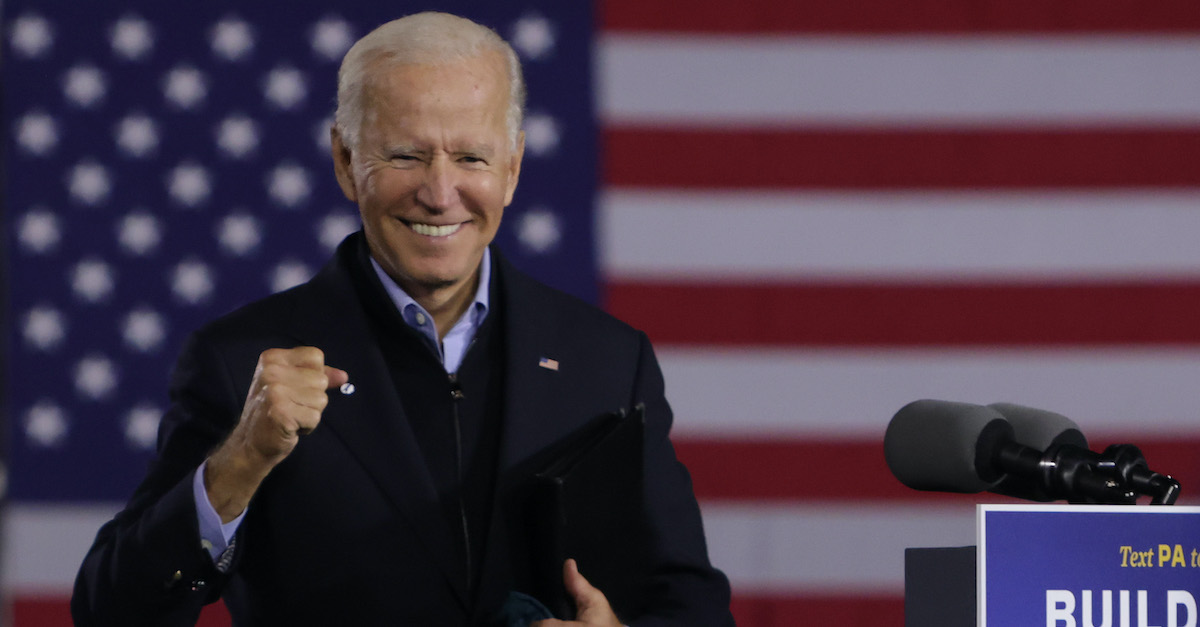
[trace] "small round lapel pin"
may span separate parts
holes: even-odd
[[[340,392],[344,395],[353,395],[356,389],[352,383],[347,382],[340,386]]]

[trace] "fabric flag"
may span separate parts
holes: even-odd
[[[597,233],[607,307],[650,335],[660,355],[677,420],[675,438],[702,500],[712,557],[734,581],[736,617],[746,625],[902,625],[904,548],[974,545],[974,503],[998,500],[988,495],[939,495],[908,490],[891,477],[882,458],[882,437],[890,416],[920,397],[985,403],[1008,401],[1056,411],[1077,420],[1095,450],[1122,441],[1140,445],[1153,469],[1177,476],[1192,504],[1200,487],[1200,119],[1200,6],[1193,2],[978,0],[746,2],[609,0],[601,4],[596,80],[604,150]]]

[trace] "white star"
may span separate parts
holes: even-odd
[[[341,18],[331,17],[326,17],[317,22],[312,29],[310,40],[313,50],[321,56],[330,61],[339,61],[353,43],[353,37],[350,24]]]
[[[114,363],[106,357],[98,355],[93,355],[82,359],[75,367],[75,387],[82,396],[94,400],[102,399],[109,396],[115,389],[118,383],[117,369]]]
[[[518,239],[529,251],[539,254],[543,254],[554,250],[560,242],[562,226],[559,217],[553,212],[541,207],[532,209],[520,216],[517,227]]]
[[[35,208],[23,216],[18,227],[18,238],[25,249],[35,253],[44,253],[56,248],[61,238],[61,234],[57,217],[54,213],[40,208]]]
[[[162,415],[161,409],[149,403],[142,403],[129,410],[124,419],[125,428],[124,432],[127,442],[133,447],[144,450],[152,450],[156,445],[158,431]]]
[[[53,447],[61,444],[68,432],[67,419],[65,414],[59,406],[48,400],[43,400],[30,408],[26,414],[24,424],[26,437],[33,443],[43,447]]]
[[[75,266],[72,275],[72,288],[78,298],[86,302],[94,303],[106,299],[114,289],[115,283],[114,272],[108,264],[98,259],[88,259],[80,262]]]
[[[125,343],[132,348],[143,353],[150,352],[160,347],[166,336],[165,321],[160,314],[152,310],[143,308],[130,312],[125,319],[122,332]]]
[[[41,351],[50,351],[60,345],[66,336],[66,325],[64,317],[58,310],[47,306],[40,306],[32,309],[27,312],[23,329],[23,335],[26,342]]]
[[[122,18],[113,24],[110,30],[110,42],[115,53],[129,60],[138,60],[144,58],[153,46],[154,36],[150,24],[145,20],[137,16],[130,15]]]
[[[58,143],[58,131],[54,118],[47,114],[40,112],[32,112],[19,119],[16,123],[16,129],[17,142],[26,152],[40,156],[46,156]]]
[[[154,250],[161,241],[161,232],[160,221],[152,215],[143,211],[128,214],[118,223],[117,230],[118,240],[122,248],[131,255],[142,256]]]
[[[222,220],[218,226],[217,238],[222,248],[236,256],[243,256],[257,248],[261,240],[260,226],[255,218],[246,214],[237,214],[228,216]]]
[[[515,49],[525,57],[532,60],[540,59],[551,53],[555,45],[555,34],[553,25],[546,18],[532,13],[521,18],[513,24],[511,41]]]
[[[71,102],[80,107],[87,108],[99,102],[104,96],[106,92],[106,79],[101,70],[93,66],[83,65],[78,65],[69,69],[63,77],[63,85],[64,93]]]
[[[128,155],[134,157],[145,157],[151,153],[157,148],[159,141],[159,134],[155,121],[143,114],[137,113],[125,116],[118,124],[115,130],[116,142],[119,148]]]
[[[269,72],[263,83],[264,96],[270,103],[284,110],[289,110],[295,107],[307,97],[307,90],[305,77],[299,70],[289,67],[276,67]]]
[[[188,162],[177,166],[168,173],[167,181],[168,193],[175,201],[187,207],[195,208],[208,199],[211,191],[211,185],[208,172],[204,167]]]
[[[250,25],[240,18],[230,17],[222,20],[213,26],[210,32],[210,40],[213,51],[217,56],[229,61],[236,61],[242,59],[254,46],[254,36]]]
[[[318,226],[318,242],[329,251],[334,250],[346,236],[359,229],[359,220],[357,216],[347,213],[331,213],[322,219]]]
[[[288,208],[294,208],[309,197],[311,190],[309,179],[309,173],[303,168],[297,165],[286,164],[275,167],[268,176],[267,184],[269,193],[273,200],[278,204]]]
[[[526,147],[533,156],[550,156],[555,152],[559,144],[561,135],[560,127],[556,119],[549,115],[543,114],[535,114],[526,117],[523,124],[523,130],[525,131]]]
[[[211,269],[202,262],[192,260],[182,262],[177,265],[173,273],[172,284],[172,290],[178,299],[188,304],[199,304],[209,299],[214,288],[214,282]]]
[[[86,205],[94,206],[106,200],[111,190],[110,175],[105,167],[94,161],[84,161],[73,166],[68,175],[68,187],[70,195],[77,201]]]
[[[207,93],[207,80],[203,73],[193,67],[187,66],[178,66],[166,74],[163,85],[164,95],[169,102],[182,109],[190,109],[195,107],[203,101]]]
[[[273,269],[269,279],[271,289],[275,292],[279,292],[301,284],[305,282],[312,277],[312,272],[306,265],[299,261],[289,260],[280,263]]]
[[[46,19],[36,15],[28,14],[17,18],[13,21],[11,31],[11,41],[13,49],[27,58],[33,58],[41,56],[52,46],[54,38],[51,25]]]
[[[249,117],[242,115],[234,115],[224,119],[217,127],[217,146],[228,155],[234,158],[242,158],[254,150],[259,144],[259,133],[256,123]]]

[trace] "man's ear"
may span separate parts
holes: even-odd
[[[504,206],[508,206],[512,200],[517,186],[521,168],[525,144],[525,135],[524,131],[519,131],[517,139],[517,144],[509,163],[508,181],[505,198]]]
[[[336,179],[346,198],[352,202],[357,203],[357,192],[353,173],[351,149],[345,145],[335,124],[330,129],[331,137],[331,152]]]

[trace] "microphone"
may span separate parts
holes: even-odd
[[[1076,423],[1064,416],[1053,412],[1009,403],[994,403],[988,406],[995,409],[1013,425],[1017,442],[1036,449],[1049,451],[1055,445],[1074,447],[1075,463],[1089,463],[1095,472],[1110,478],[1119,479],[1122,485],[1138,494],[1152,496],[1151,504],[1173,504],[1179,496],[1180,484],[1170,476],[1151,471],[1140,449],[1130,444],[1109,445],[1101,455],[1090,451],[1086,440]],[[1023,490],[1019,483],[1008,478],[992,491],[1017,497],[1038,500],[1054,500],[1032,486]]]
[[[997,447],[1002,442],[1012,442],[1014,429],[995,409],[972,404],[937,400],[917,400],[899,409],[888,425],[884,440],[885,459],[893,474],[905,485],[920,490],[974,493],[989,490],[1004,478],[1004,473],[993,465]]]
[[[1112,445],[1101,455],[1086,449],[1086,440],[1075,423],[1056,413],[1004,403],[989,406],[934,400],[919,400],[902,407],[888,425],[884,443],[887,465],[901,482],[913,489],[973,493],[987,490],[1033,500],[1065,500],[1088,503],[1134,504],[1138,493],[1152,495],[1154,504],[1171,504],[1179,495],[1179,483],[1170,477],[1149,471],[1139,450],[1130,445]]]
[[[1063,415],[1048,411],[1011,403],[994,403],[987,406],[995,410],[1013,426],[1015,442],[1039,451],[1045,451],[1056,445],[1068,445],[1084,450],[1089,449],[1087,440],[1076,423]],[[990,491],[1026,500],[1049,502],[1055,499],[1038,487],[1038,483],[1025,480],[1015,476],[1007,476]]]
[[[1040,450],[1044,450],[1055,444],[1067,444],[1085,449],[1089,448],[1087,440],[1076,423],[1067,417],[1057,413],[1016,404],[1000,402],[987,405],[999,413],[1014,427],[1014,439],[1020,444]]]

